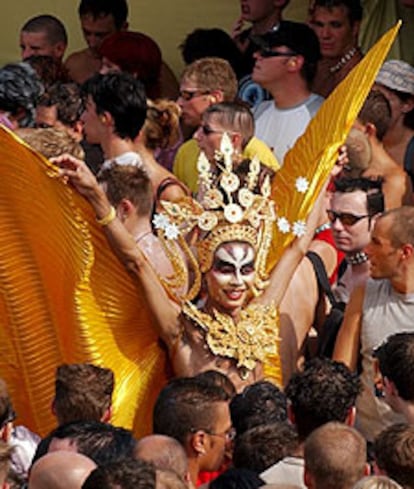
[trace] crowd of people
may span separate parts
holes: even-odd
[[[414,67],[401,60],[383,62],[345,141],[340,141],[325,159],[321,152],[306,161],[304,152],[293,158],[297,140],[316,147],[307,130],[352,70],[366,59],[357,42],[364,9],[360,0],[311,0],[306,24],[287,20],[282,13],[289,0],[240,0],[241,14],[230,34],[218,29],[194,29],[180,47],[186,66],[179,80],[168,66],[156,41],[142,32],[129,32],[127,0],[81,0],[77,11],[87,47],[66,57],[68,37],[64,23],[47,13],[28,19],[19,31],[22,60],[0,68],[0,130],[16,144],[26,144],[52,162],[55,178],[49,185],[65,185],[84,198],[96,217],[93,232],[103,234],[116,257],[127,271],[148,313],[148,326],[159,336],[158,354],[168,358],[168,382],[155,393],[148,435],[138,439],[132,430],[114,424],[114,387],[122,381],[109,366],[77,361],[56,365],[54,395],[49,401],[56,425],[50,433],[38,433],[18,422],[7,384],[0,377],[0,487],[39,489],[132,489],[254,488],[263,487],[323,489],[414,488],[414,335]],[[0,286],[11,281],[6,272],[0,271]],[[13,306],[0,307],[6,318]]]

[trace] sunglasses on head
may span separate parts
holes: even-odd
[[[277,51],[273,51],[269,48],[261,48],[259,51],[260,56],[264,58],[277,57],[284,57],[297,56],[297,53],[293,52],[294,51],[283,52]]]
[[[336,212],[332,210],[327,210],[328,219],[332,224],[338,219],[343,225],[348,226],[353,226],[359,221],[367,217],[370,218],[369,214],[363,215],[355,215],[351,213],[343,212]]]

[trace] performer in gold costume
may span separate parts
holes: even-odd
[[[1,319],[0,374],[8,382],[19,416],[29,427],[43,434],[54,425],[50,410],[54,370],[62,362],[89,361],[112,368],[116,376],[113,423],[134,429],[138,435],[149,431],[151,405],[165,377],[165,358],[151,326],[155,325],[168,347],[177,374],[195,372],[213,366],[229,373],[241,386],[267,374],[267,366],[276,367],[269,376],[280,379],[278,364],[271,361],[279,346],[272,326],[276,313],[272,306],[279,303],[286,282],[303,252],[299,239],[285,252],[294,237],[306,231],[305,220],[332,168],[336,155],[362,104],[397,30],[395,29],[380,41],[322,107],[305,134],[286,157],[284,167],[278,172],[271,190],[266,183],[258,197],[249,189],[249,181],[238,183],[226,165],[220,184],[225,197],[215,212],[214,207],[221,198],[213,190],[210,200],[201,208],[191,201],[165,209],[165,216],[159,216],[157,225],[166,242],[175,236],[184,224],[199,231],[198,256],[203,277],[198,284],[196,272],[186,301],[180,306],[172,298],[117,219],[103,194],[82,163],[66,157],[60,160],[65,175],[90,201],[111,243],[127,265],[133,280],[112,256],[90,206],[61,179],[55,178],[59,171],[5,130],[0,130],[0,315]],[[210,291],[201,308],[194,308],[191,301],[202,284]],[[278,203],[274,214],[271,199]],[[250,290],[261,294],[253,299]],[[271,281],[266,288],[267,270]],[[177,259],[177,270],[183,269]],[[201,162],[201,171],[208,171]],[[254,163],[249,174],[254,175]],[[195,261],[191,269],[198,270]]]

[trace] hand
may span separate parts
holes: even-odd
[[[248,46],[249,42],[248,38],[244,41],[242,42],[239,38],[240,35],[244,29],[245,23],[243,16],[240,16],[236,21],[232,27],[231,36],[233,40],[239,49],[240,51],[244,52]]]
[[[78,192],[89,200],[91,200],[99,191],[99,185],[94,175],[84,162],[68,154],[64,154],[58,157],[51,158],[51,162],[60,168],[59,175],[69,182]]]
[[[333,168],[331,172],[331,178],[335,177],[341,173],[345,166],[349,163],[349,159],[346,145],[343,145],[339,148],[338,153],[338,157]]]

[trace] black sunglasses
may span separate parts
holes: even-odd
[[[277,51],[273,51],[269,48],[261,48],[259,51],[260,56],[264,58],[277,57],[284,57],[297,56],[297,53],[293,52],[294,51],[283,52]]]
[[[336,212],[332,210],[327,210],[327,212],[328,218],[331,223],[334,223],[338,218],[342,224],[346,226],[353,226],[359,221],[367,217],[370,218],[369,214],[363,215],[355,215],[351,213],[343,212],[345,213],[337,212]]]

